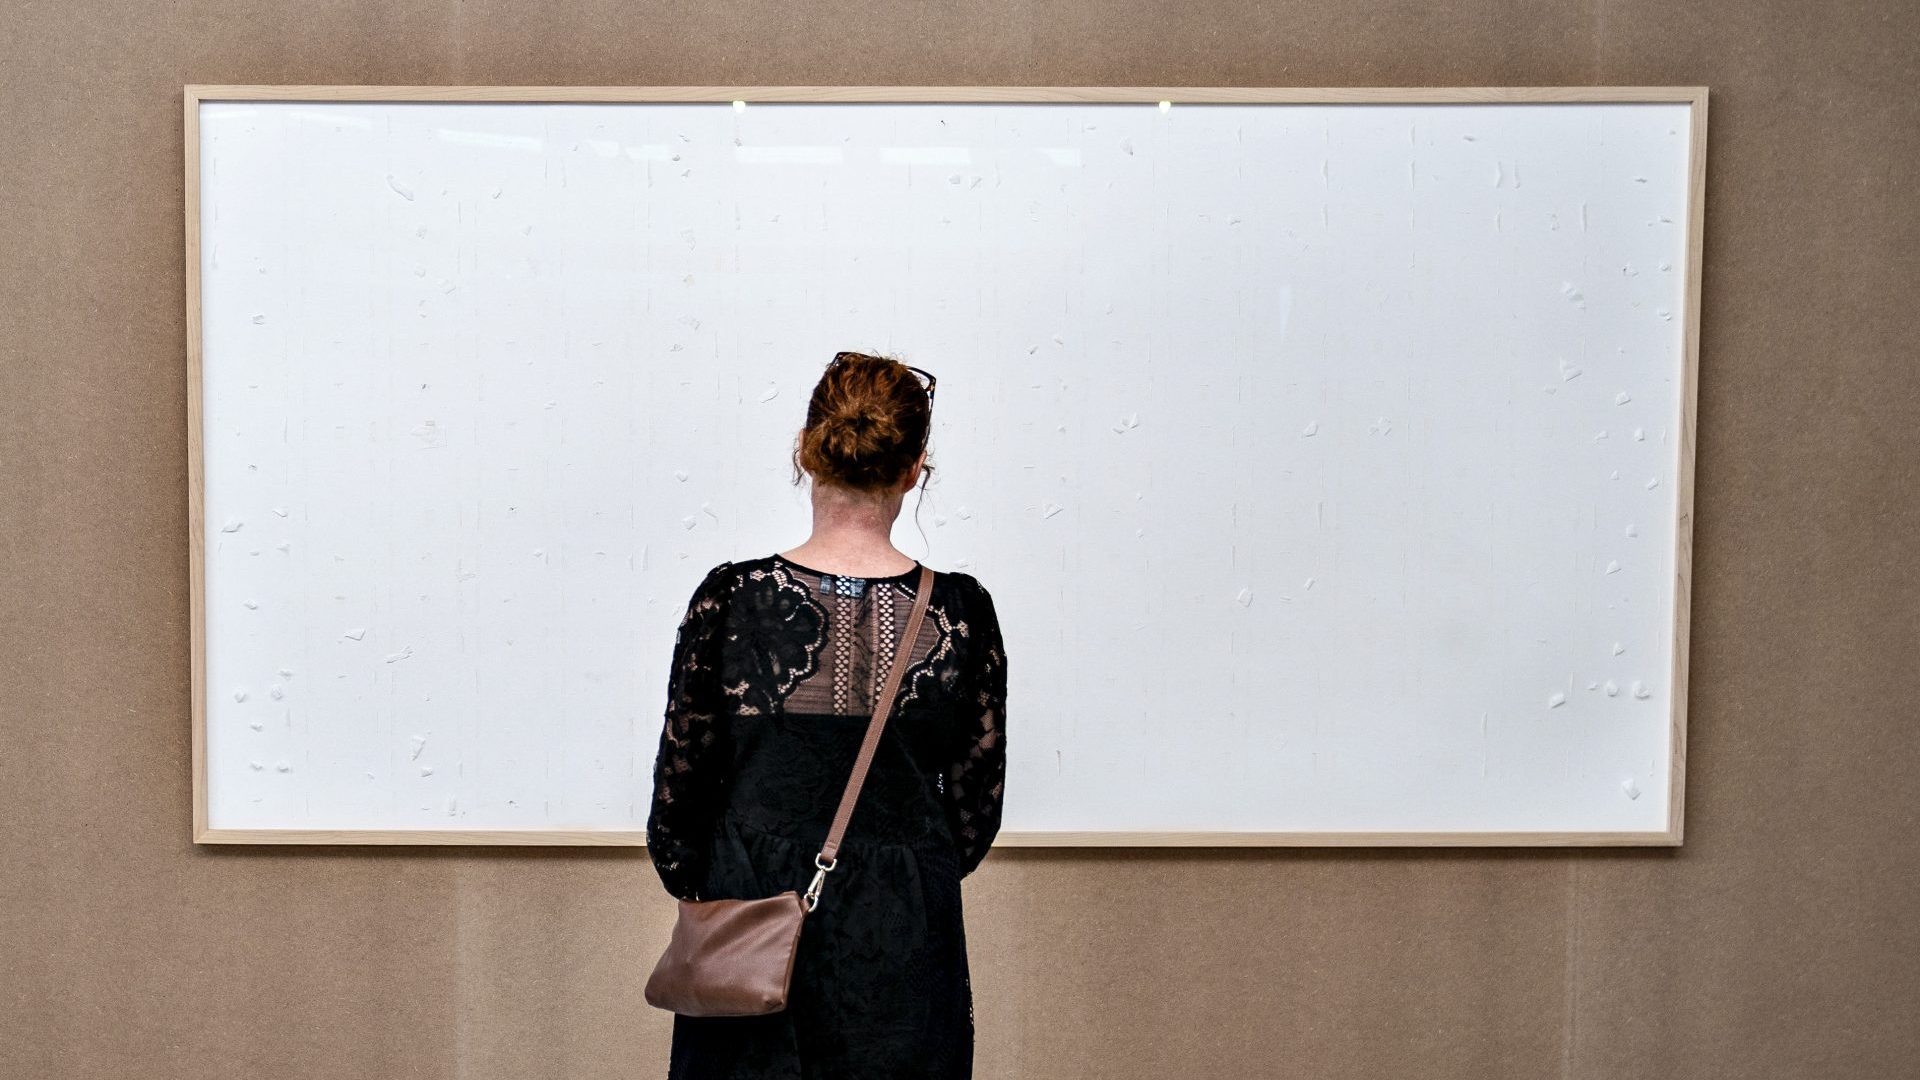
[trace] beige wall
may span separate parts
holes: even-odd
[[[0,1077],[581,1079],[663,1075],[668,1016],[644,1005],[639,988],[673,912],[641,850],[207,849],[191,845],[180,97],[182,83],[1484,85],[1708,85],[1712,90],[1700,383],[1687,841],[1681,850],[998,850],[967,885],[983,1079],[1220,1077],[1383,1078],[1889,1078],[1920,1073],[1920,594],[1916,554],[1916,167],[1920,9],[1909,3],[1294,3],[895,3],[789,4],[193,2],[7,0],[0,38],[0,289]]]

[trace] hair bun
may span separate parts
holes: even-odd
[[[900,433],[899,428],[892,414],[879,403],[871,399],[864,399],[851,405],[830,419],[828,423],[864,436],[870,435],[880,439],[897,439]]]
[[[869,401],[853,403],[823,421],[819,448],[821,455],[839,474],[854,477],[872,470],[875,463],[890,456],[902,440],[902,434],[897,423],[879,404]]]
[[[897,360],[858,353],[840,353],[815,388],[809,408],[809,420],[796,451],[796,468],[803,467],[819,481],[856,489],[885,489],[903,480],[924,447],[930,419],[925,391],[914,375]]]

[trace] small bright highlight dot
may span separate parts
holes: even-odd
[[[1160,111],[1165,112],[1171,109],[1172,102],[1167,100],[1163,100],[1158,103]]]
[[[735,100],[731,103],[736,112],[743,111],[746,106],[746,102],[743,100]]]

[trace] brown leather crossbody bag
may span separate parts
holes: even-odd
[[[914,603],[889,674],[825,841],[815,860],[816,871],[804,894],[791,889],[761,899],[678,900],[678,914],[670,941],[645,986],[645,999],[653,1006],[690,1016],[750,1016],[778,1012],[786,1008],[791,977],[805,915],[816,908],[827,873],[836,867],[840,843],[898,691],[931,596],[934,572],[923,564]]]

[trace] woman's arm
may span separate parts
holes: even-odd
[[[949,826],[960,854],[961,877],[973,871],[986,855],[1000,827],[1006,768],[1005,739],[1006,657],[997,616],[990,594],[976,582],[973,599],[966,617],[969,627],[971,669],[959,716],[959,744],[944,777],[944,797]]]
[[[723,563],[710,571],[693,593],[679,627],[673,653],[667,705],[654,768],[654,788],[647,828],[648,853],[667,892],[682,899],[699,900],[707,869],[707,838],[732,768],[726,705],[721,689],[721,653],[732,574],[731,563]]]

